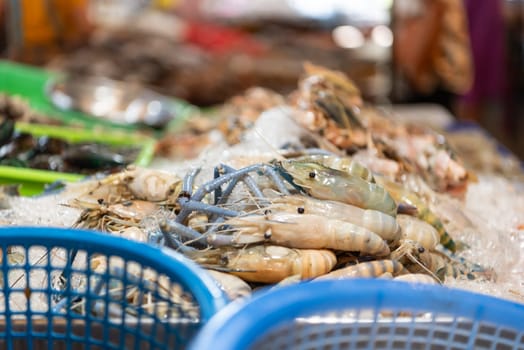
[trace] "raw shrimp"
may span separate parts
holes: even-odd
[[[353,176],[355,176],[369,182],[374,182],[373,175],[369,169],[360,163],[354,160],[350,157],[341,157],[334,155],[306,155],[308,156],[303,156],[293,159],[296,161],[311,163],[311,162],[320,164],[327,167],[345,172]]]
[[[206,213],[198,212],[194,212],[189,215],[187,222],[187,226],[197,231],[197,232],[204,233],[207,228],[209,220],[208,216]]]
[[[368,182],[358,177],[353,176],[341,171],[329,168],[316,163],[311,163],[288,160],[284,161],[276,162],[277,166],[282,168],[285,175],[291,176],[294,182],[312,196],[321,199],[335,200],[360,207],[366,209],[372,209],[380,211],[391,216],[395,216],[397,211],[397,207],[395,202],[388,192],[382,187],[376,184]]]
[[[361,117],[360,109],[362,102],[360,92],[353,82],[341,72],[334,71],[309,64],[304,64],[306,75],[300,80],[298,90],[291,95],[290,103],[296,107],[297,112],[292,115],[298,123],[313,132],[321,136],[325,141],[345,150],[365,147],[369,138],[369,134]]]
[[[217,271],[215,270],[207,269],[207,272],[211,275],[218,285],[220,289],[222,289],[231,300],[233,300],[251,295],[252,291],[251,287],[243,280],[236,276],[229,273]]]
[[[160,208],[156,203],[151,202],[142,200],[132,200],[119,203],[117,203],[109,206],[108,209],[110,212],[122,218],[131,219],[135,221],[140,221],[154,212]]]
[[[406,266],[417,265],[418,267],[417,271],[426,273],[432,276],[437,281],[441,282],[441,279],[436,275],[434,271],[425,266],[421,261],[420,255],[426,253],[426,249],[419,243],[415,241],[407,239],[402,239],[404,240],[400,240],[400,245],[391,253],[389,258],[394,260],[398,260]]]
[[[496,277],[492,270],[470,262],[460,257],[451,257],[442,252],[436,251],[426,252],[419,255],[420,262],[428,269],[438,276],[442,281],[445,277],[460,278],[465,278],[469,280],[479,279],[494,280]],[[421,272],[421,267],[414,265],[407,268],[413,272]]]
[[[167,204],[174,203],[180,192],[182,184],[182,179],[173,174],[157,170],[141,168],[132,166],[124,171],[110,175],[100,180],[90,182],[79,186],[88,189],[82,196],[94,198],[97,201],[102,200],[107,203],[113,203],[133,199],[137,199]]]
[[[145,310],[144,314],[152,315],[156,313],[157,317],[164,319],[170,317],[188,316],[192,318],[198,318],[199,308],[192,296],[177,283],[171,280],[165,275],[159,273],[136,262],[126,261],[122,257],[114,256],[96,255],[89,260],[91,270],[95,273],[91,285],[95,286],[101,283],[107,283],[106,289],[111,295],[111,299],[116,301],[121,298],[126,299],[126,313],[134,314],[137,308]],[[167,300],[176,305],[169,307]],[[106,273],[109,278],[103,278]],[[98,301],[103,302],[104,298]],[[123,280],[127,281],[124,285]]]
[[[110,232],[114,232],[137,224],[148,215],[150,215],[159,209],[158,204],[140,200],[129,200],[119,203],[112,204],[100,203],[95,204],[88,202],[82,202],[76,199],[74,206],[84,209],[75,223],[74,227],[93,229]]]
[[[302,279],[300,275],[293,275],[288,277],[287,277],[276,284],[272,287],[270,288],[272,289],[291,285],[296,284],[302,281]]]
[[[352,155],[352,159],[357,162],[361,164],[371,171],[372,173],[379,174],[392,178],[396,178],[399,173],[400,173],[401,167],[399,163],[393,160],[385,158],[380,158],[374,151],[370,149],[360,150],[356,153]]]
[[[148,240],[148,235],[143,230],[138,227],[134,226],[132,226],[123,229],[119,231],[115,232],[115,234],[121,237],[125,238],[139,242],[147,242]]]
[[[304,70],[309,77],[314,77],[314,80],[321,81],[331,89],[335,90],[342,93],[343,91],[345,97],[349,98],[351,104],[362,105],[361,95],[360,91],[353,81],[345,74],[339,71],[332,70],[321,66],[315,65],[307,61],[304,65]]]
[[[341,220],[329,219],[320,215],[288,213],[269,213],[265,215],[253,215],[230,218],[224,223],[237,231],[232,237],[232,243],[243,244],[266,240],[272,243],[294,248],[315,249],[322,249],[327,248],[348,251],[357,251],[368,254],[380,256],[387,256],[390,252],[389,247],[380,236],[362,227]],[[212,234],[210,238],[212,244],[213,239]]]
[[[437,284],[439,282],[429,275],[420,273],[409,273],[411,274],[406,274],[395,277],[394,280],[399,281],[403,281],[413,283]]]
[[[174,201],[180,192],[182,184],[182,180],[174,174],[151,169],[141,169],[134,171],[132,180],[128,184],[128,186],[136,198],[154,202],[159,202]]]
[[[406,239],[401,240],[399,246],[395,250],[391,252],[390,257],[393,260],[400,260],[405,257],[407,257],[411,260],[415,259],[418,255],[425,252],[425,248],[421,246],[418,242],[412,240]]]
[[[314,280],[333,279],[358,278],[376,278],[390,272],[393,276],[400,273],[404,270],[404,266],[399,262],[395,260],[374,260],[353,265],[338,269],[317,278]]]
[[[76,183],[68,183],[65,190],[71,198],[76,198],[81,202],[94,204],[101,203],[112,204],[135,198],[127,186],[123,181],[116,181],[116,176],[120,174],[124,174],[125,172],[111,175],[103,179],[90,181],[87,180]],[[115,181],[109,180],[110,178],[115,180]]]
[[[423,253],[419,255],[420,262],[422,263],[424,267],[414,265],[406,267],[412,272],[416,273],[423,272],[421,273],[427,272],[425,268],[429,269],[432,273],[436,274],[440,280],[444,280],[446,276],[458,277],[460,274],[457,268],[452,265],[449,260],[443,255],[437,252],[428,252]]]
[[[429,208],[415,193],[406,189],[401,185],[386,179],[382,177],[376,176],[375,180],[387,190],[399,205],[402,204],[416,208],[417,210],[416,216],[420,219],[430,224],[438,231],[440,238],[440,243],[445,247],[453,252],[456,252],[456,244],[446,231],[442,222]]]
[[[439,235],[436,229],[428,223],[417,218],[412,216],[403,214],[399,214],[397,217],[397,221],[401,228],[402,237],[416,242],[426,249],[431,250],[435,249],[438,244],[440,240]]]
[[[399,226],[394,217],[375,210],[368,209],[364,209],[348,204],[336,201],[326,200],[320,200],[310,197],[299,195],[290,195],[288,196],[279,196],[272,199],[272,204],[269,208],[273,211],[283,211],[292,213],[321,215],[328,218],[346,221],[367,229],[377,234],[386,240],[391,241],[399,240],[400,234]]]
[[[252,282],[271,283],[277,283],[290,276],[296,275],[300,275],[302,279],[307,279],[316,277],[324,274],[330,271],[336,263],[336,257],[333,252],[326,250],[292,249],[280,246],[272,245],[259,245],[240,249],[232,248],[222,248],[203,251],[195,251],[187,253],[190,258],[205,267],[223,270],[240,277],[244,280]]]
[[[187,317],[193,319],[198,318],[199,312],[199,307],[191,294],[184,290],[182,286],[171,280],[166,275],[158,274],[153,270],[146,268],[142,269],[140,265],[133,271],[129,269],[130,262],[128,265],[127,271],[120,266],[116,266],[111,263],[109,267],[111,275],[119,278],[111,281],[121,284],[121,279],[127,279],[130,283],[129,287],[135,293],[127,293],[126,298],[131,304],[144,310],[144,314],[154,315],[162,319]],[[125,310],[129,312],[135,311],[131,308]],[[170,306],[171,303],[176,305]],[[141,288],[133,288],[139,286]]]

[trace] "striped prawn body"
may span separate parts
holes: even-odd
[[[360,278],[375,278],[380,277],[386,274],[390,274],[394,276],[404,272],[405,270],[403,265],[396,260],[385,259],[383,260],[376,260],[364,262],[338,269],[317,278],[314,280],[333,279]]]
[[[370,255],[385,256],[390,253],[390,249],[382,237],[364,228],[345,221],[327,218],[319,215],[278,212],[265,215],[252,215],[231,218],[224,223],[235,231],[233,235],[236,244],[252,243],[257,240],[261,241],[265,240],[271,243],[293,248],[312,249],[332,249],[346,251],[356,251]]]
[[[290,176],[295,183],[306,191],[310,196],[320,199],[334,200],[345,203],[354,205],[361,208],[377,210],[382,212],[391,216],[396,216],[397,208],[395,201],[384,188],[374,183],[366,181],[359,177],[351,175],[345,172],[326,167],[318,163],[287,160],[288,161],[282,161],[277,164],[282,169],[281,171]]]
[[[364,209],[348,204],[331,200],[321,200],[306,196],[300,195],[289,195],[287,196],[280,196],[272,199],[272,205],[269,210],[276,211],[284,211],[290,213],[311,214],[323,216],[332,219],[346,221],[362,227],[377,234],[387,241],[395,241],[399,239],[400,234],[399,225],[393,216],[388,215],[376,210]]]
[[[196,252],[192,254],[191,258],[198,263],[209,268],[217,268],[228,272],[246,281],[264,283],[277,283],[291,276],[299,275],[301,279],[310,279],[328,273],[336,265],[336,257],[334,253],[328,250],[296,249],[273,245],[257,245],[241,249],[229,248],[222,248],[205,251]]]

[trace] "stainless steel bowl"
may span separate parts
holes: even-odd
[[[104,77],[69,77],[50,81],[47,86],[47,94],[54,105],[63,110],[77,110],[96,117],[105,119],[118,124],[139,124],[161,129],[176,117],[176,102],[165,96],[133,83],[115,81]]]

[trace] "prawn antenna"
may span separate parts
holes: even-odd
[[[418,265],[431,276],[437,281],[441,284],[443,284],[443,281],[434,273],[417,259],[410,253],[407,253],[406,255],[409,259],[409,260]]]
[[[277,160],[285,160],[285,157],[282,156],[278,149],[274,147],[262,133],[259,128],[255,127],[253,127],[253,130],[256,135],[267,145],[269,150],[273,153],[274,153]]]

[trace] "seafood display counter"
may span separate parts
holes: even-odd
[[[285,286],[304,288],[328,281],[335,284],[347,279],[364,278],[388,279],[387,285],[442,285],[453,295],[452,289],[464,289],[523,304],[524,265],[521,251],[524,246],[524,184],[519,160],[493,153],[499,163],[489,168],[460,157],[464,149],[459,133],[448,128],[433,129],[424,124],[401,121],[389,110],[365,103],[353,82],[342,73],[307,63],[296,89],[286,96],[261,88],[253,88],[202,115],[194,115],[181,126],[158,135],[155,156],[147,167],[131,166],[108,173],[100,173],[74,183],[66,183],[63,189],[38,197],[19,197],[4,193],[0,220],[7,225],[57,226],[102,232],[151,246],[146,249],[172,250],[197,264],[231,300],[250,300],[250,293],[268,294]],[[92,266],[119,271],[119,264],[89,256],[86,260]],[[79,308],[69,302],[53,301],[51,307],[75,313]],[[15,251],[3,250],[4,261],[16,261]],[[65,283],[72,286],[71,276],[64,276]],[[136,299],[126,294],[127,303]],[[354,293],[360,293],[356,281]],[[330,322],[320,322],[328,329]]]

